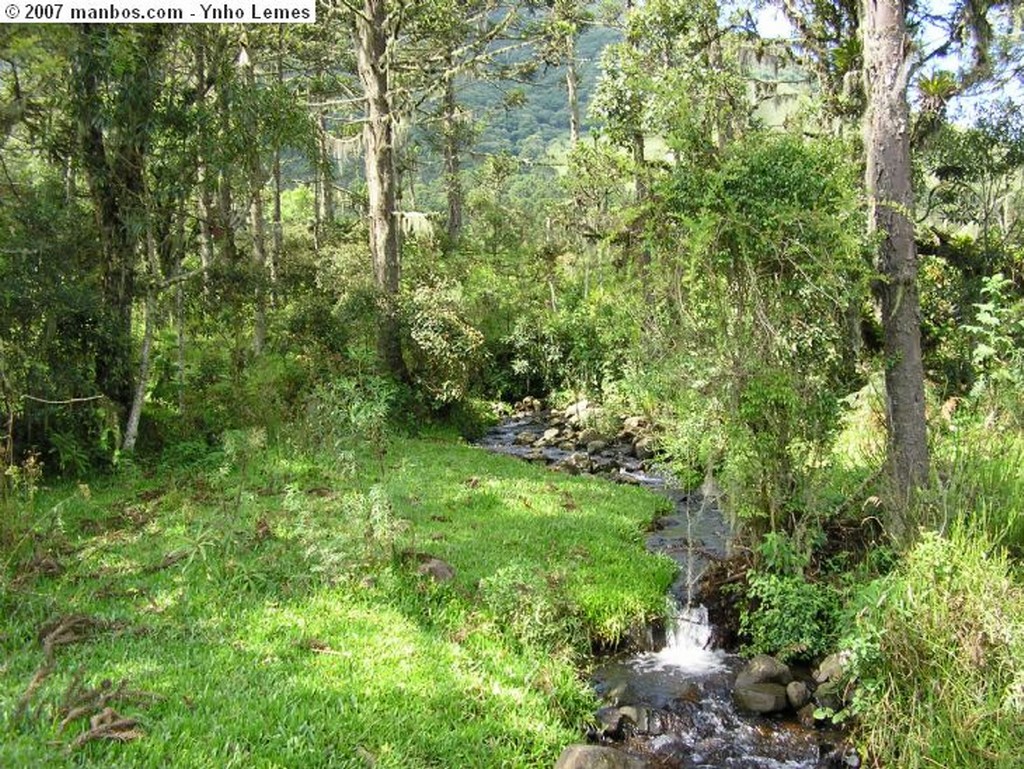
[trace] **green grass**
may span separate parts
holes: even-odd
[[[858,717],[855,735],[878,765],[916,769],[936,766],[987,769],[1019,767],[1024,746],[1024,593],[1005,551],[995,547],[978,524],[955,525],[949,537],[925,533],[893,573],[861,588],[855,629],[844,645],[853,652],[857,686],[854,703]]]
[[[373,491],[374,464],[310,457],[287,445],[251,448],[246,456],[214,454],[192,470],[165,468],[40,493],[32,505],[8,506],[0,545],[0,719],[0,767],[79,767],[516,767],[551,766],[564,744],[575,741],[594,704],[581,669],[587,642],[616,640],[633,624],[661,613],[673,566],[643,552],[643,530],[662,501],[640,490],[561,475],[444,440],[394,440],[381,490]],[[88,727],[87,714],[60,731],[76,674],[85,688],[118,681],[146,695],[110,703],[120,715],[137,718],[144,737],[124,744],[99,739],[68,749]],[[52,670],[19,713],[17,705],[45,658],[38,632],[47,622],[73,613],[106,623],[75,643],[55,648]],[[456,579],[442,586],[416,574],[414,551],[442,558],[456,569]]]

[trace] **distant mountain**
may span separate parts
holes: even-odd
[[[569,136],[569,109],[565,82],[566,70],[564,66],[547,67],[542,64],[531,83],[478,83],[468,84],[460,96],[464,105],[471,110],[483,128],[474,150],[483,153],[508,152],[516,156],[541,157],[552,142]],[[593,25],[582,33],[577,42],[577,70],[580,78],[579,99],[584,132],[588,129],[587,110],[596,87],[601,55],[606,46],[621,39],[620,31]],[[522,106],[503,108],[507,94],[518,91],[526,100]]]

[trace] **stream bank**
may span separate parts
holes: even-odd
[[[537,400],[526,399],[512,416],[485,434],[478,443],[481,447],[574,474],[585,473],[605,477],[610,481],[640,485],[671,500],[672,510],[654,522],[646,543],[649,550],[670,556],[680,567],[670,591],[668,619],[634,634],[629,649],[598,657],[591,684],[604,705],[595,715],[598,726],[587,736],[595,749],[568,748],[557,765],[561,769],[648,767],[663,769],[817,769],[860,766],[856,754],[845,747],[840,731],[826,729],[786,712],[760,716],[740,710],[733,701],[737,678],[749,674],[749,666],[739,655],[720,647],[701,594],[701,578],[711,564],[727,559],[733,534],[712,493],[688,492],[675,485],[669,473],[655,464],[653,438],[648,423],[638,416],[619,420],[595,419],[591,406],[583,400],[562,411],[546,411]],[[814,689],[810,674],[795,671],[796,683]],[[596,422],[606,425],[604,433],[593,426]],[[768,687],[780,685],[765,678]]]

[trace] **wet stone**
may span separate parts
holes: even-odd
[[[785,687],[779,684],[771,683],[754,683],[749,685],[738,686],[734,689],[733,696],[737,706],[746,711],[765,714],[783,711],[788,707],[787,691]]]
[[[836,711],[841,710],[844,706],[844,693],[842,688],[838,682],[830,681],[818,687],[814,694],[814,699],[819,706],[823,708],[827,708]]]
[[[816,720],[815,716],[816,708],[813,703],[808,703],[799,709],[797,713],[797,720],[803,727],[809,729],[814,728],[816,724]]]
[[[839,652],[828,656],[822,661],[818,668],[814,673],[814,680],[818,683],[822,683],[830,681],[836,681],[842,678],[850,656],[848,652]]]
[[[737,677],[736,682],[736,687],[745,687],[753,684],[770,683],[778,684],[784,687],[794,680],[789,667],[769,655],[759,654],[751,659]]]
[[[538,434],[528,431],[523,431],[516,436],[513,442],[516,445],[525,446],[534,444],[540,437]]]
[[[792,681],[786,686],[786,691],[789,704],[794,710],[798,710],[810,702],[811,694],[806,684],[800,681]]]
[[[644,437],[637,440],[633,446],[633,452],[637,459],[642,460],[648,460],[653,458],[655,454],[654,447],[654,440],[650,437]]]
[[[554,769],[645,769],[650,765],[646,762],[610,747],[588,745],[574,745],[566,748],[557,761]]]

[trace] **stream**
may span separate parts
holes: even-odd
[[[854,753],[847,755],[838,732],[800,725],[793,716],[756,716],[737,711],[732,700],[733,682],[746,662],[738,655],[714,647],[715,634],[698,591],[701,574],[713,560],[727,557],[732,531],[712,496],[680,490],[667,473],[648,460],[637,460],[631,444],[621,436],[603,446],[591,444],[592,451],[577,451],[566,442],[553,445],[527,440],[532,435],[541,436],[564,423],[559,414],[539,411],[518,414],[492,429],[477,442],[484,448],[574,473],[589,472],[617,481],[642,486],[671,499],[673,511],[657,520],[647,538],[647,549],[671,556],[681,568],[669,592],[669,615],[663,627],[648,628],[636,645],[648,651],[619,653],[599,659],[591,683],[605,706],[596,714],[602,729],[588,736],[592,741],[612,746],[661,769],[820,769],[858,766]]]

